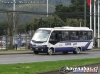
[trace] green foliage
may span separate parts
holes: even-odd
[[[7,22],[0,22],[0,36],[8,34],[7,33],[7,29],[8,25]]]
[[[57,27],[64,26],[66,24],[57,16],[52,16],[54,17],[44,19],[42,18],[37,19],[36,17],[33,21],[32,21],[28,23],[26,23],[26,30],[27,32],[31,30],[36,30],[37,28],[44,27]]]
[[[38,21],[38,27],[43,27],[45,23],[43,19],[41,17]]]
[[[36,30],[38,27],[38,19],[36,18],[34,18],[33,22],[32,20],[33,26],[33,30]]]
[[[59,17],[55,15],[56,16],[49,17],[44,19],[42,18],[38,18],[40,19],[36,18],[33,20],[33,21],[25,23],[26,24],[18,24],[17,27],[17,33],[26,33],[27,32],[28,33],[30,31],[38,29],[36,28],[45,27],[55,27],[68,26],[80,26],[80,21],[82,23],[81,26],[84,26],[83,22],[85,21],[82,19],[76,19],[72,18],[74,19],[70,18],[67,18],[65,22],[59,18]],[[9,25],[9,27],[10,27],[10,26]],[[3,32],[3,34],[4,34],[4,33]]]
[[[68,6],[61,5],[57,5],[55,9],[55,14],[59,16],[59,18],[61,18],[65,23],[67,18],[69,20],[70,19],[71,20],[72,18],[73,24],[71,21],[72,25],[74,24],[75,26],[75,22],[80,19],[82,19],[82,21],[85,21],[83,20],[84,18],[84,0],[71,0],[71,2],[72,4]],[[89,8],[90,7],[86,6],[86,13],[87,11],[86,15],[88,15],[89,13]],[[89,18],[90,17],[86,16],[87,20],[86,22],[89,23]],[[83,23],[85,22],[81,22]],[[76,26],[78,26],[77,24]],[[88,24],[87,26],[89,26]],[[87,5],[87,4],[86,3],[86,5]],[[74,19],[74,20],[73,21],[73,19]],[[75,21],[75,19],[76,19],[76,20]],[[78,21],[78,23],[79,23],[79,22]]]
[[[84,20],[82,19],[77,20],[79,19],[73,19],[67,18],[66,21],[66,25],[69,26],[79,27],[80,26],[84,26],[83,22],[84,24]]]
[[[65,25],[65,24],[58,16],[54,16],[51,23],[51,27],[60,27]]]
[[[16,29],[18,34],[23,33],[27,32],[26,31],[26,25],[24,24],[20,24],[16,27],[18,28]]]
[[[71,5],[67,7],[62,5],[60,5],[56,6],[55,10],[56,8],[55,14],[58,15],[64,22],[66,19],[67,18],[79,18],[77,19],[81,18],[85,18],[83,17],[84,15],[84,6],[82,5]]]
[[[64,66],[74,67],[75,66],[86,65],[90,64],[99,63],[100,62],[100,58],[92,58],[90,59],[81,59],[71,60],[67,60],[53,61],[39,62],[29,63],[25,63],[11,64],[0,64],[0,74],[36,74],[41,72],[45,72],[53,70],[58,70],[62,68]]]

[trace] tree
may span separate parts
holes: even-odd
[[[66,20],[66,25],[68,26],[72,26],[76,27],[80,26],[84,26],[83,22],[85,21],[82,19],[78,19],[80,20],[76,19],[68,18]]]
[[[84,15],[84,6],[82,5],[71,5],[67,7],[66,7],[62,5],[58,5],[57,7],[56,5],[56,9],[55,14],[58,15],[64,22],[66,19],[67,18],[85,18],[83,17]]]
[[[60,27],[65,25],[65,23],[57,16],[53,16],[52,18],[48,18],[47,20],[49,28],[50,27]]]
[[[8,34],[7,33],[8,23],[4,21],[5,22],[0,22],[0,36]]]
[[[26,24],[19,24],[17,27],[17,32],[18,34],[25,33],[26,33]]]
[[[38,21],[38,27],[43,27],[44,25],[44,21],[41,17]]]
[[[38,20],[39,19],[35,18],[34,19],[32,22],[34,32],[38,27]]]
[[[65,23],[67,18],[71,18],[74,19],[72,18],[80,20],[78,19],[84,19],[84,0],[71,0],[71,2],[72,4],[68,6],[58,5],[56,6],[55,11],[55,15],[58,15],[60,19],[61,18]],[[87,11],[86,15],[89,15],[89,7],[87,5],[86,9],[87,8],[86,12]],[[87,22],[88,24],[89,19],[90,18],[86,16],[87,18]],[[87,26],[88,26],[89,25],[87,25]]]
[[[8,30],[7,28],[8,32],[8,36],[10,36],[10,43],[9,48],[12,49],[13,47],[13,42],[14,30],[13,19],[14,21],[13,17],[13,13],[7,13],[7,18],[8,22],[7,20],[8,24]]]
[[[74,4],[82,4],[83,5],[84,4],[84,0],[71,0],[71,3]]]

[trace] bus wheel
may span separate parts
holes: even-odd
[[[81,49],[80,48],[76,48],[76,50],[72,52],[75,54],[79,54],[81,51]]]
[[[35,55],[36,54],[40,53],[38,51],[34,51]]]
[[[53,50],[52,49],[48,49],[48,53],[46,54],[51,55],[53,54]]]

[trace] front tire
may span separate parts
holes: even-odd
[[[48,49],[48,53],[46,54],[51,55],[53,54],[53,50],[52,49]]]
[[[82,51],[81,50],[80,48],[76,48],[74,52],[73,50],[73,54],[78,54]]]

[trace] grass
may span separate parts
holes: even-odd
[[[76,66],[89,64],[96,63],[100,62],[100,58],[93,58],[91,59],[84,59],[70,60],[65,60],[55,61],[41,62],[28,63],[24,63],[12,64],[0,64],[0,74],[36,74],[38,72],[44,72],[53,70],[57,70],[58,68],[58,71],[61,67],[66,66]]]

